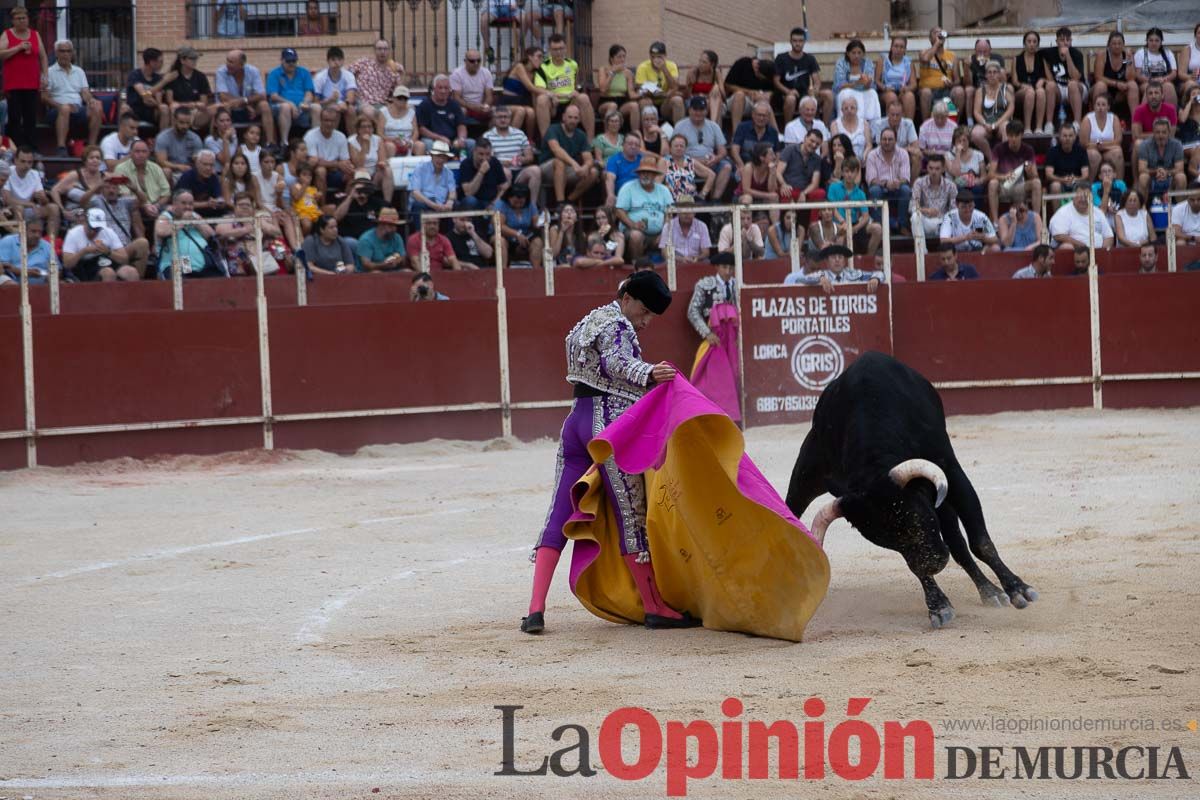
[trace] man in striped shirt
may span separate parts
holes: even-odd
[[[511,119],[511,109],[505,106],[498,106],[493,113],[494,127],[482,135],[492,143],[493,155],[504,167],[509,183],[518,182],[529,185],[531,196],[536,199],[540,194],[541,172],[537,166],[535,156],[525,133],[519,129],[510,127]]]

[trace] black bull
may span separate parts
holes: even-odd
[[[814,516],[813,533],[821,540],[831,521],[842,516],[874,544],[900,553],[923,586],[931,624],[937,629],[954,618],[953,606],[932,577],[944,568],[951,554],[974,582],[984,605],[1026,607],[1038,594],[1004,565],[988,533],[979,498],[956,457],[946,430],[943,406],[936,390],[923,376],[890,356],[870,351],[858,359],[824,390],[792,473],[786,504],[799,517],[817,496],[828,490],[836,499]],[[1002,592],[984,575],[971,554],[989,566],[1004,587]],[[959,526],[960,519],[966,530],[966,541]]]

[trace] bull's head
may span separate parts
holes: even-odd
[[[835,520],[843,517],[870,539],[880,541],[903,541],[918,538],[920,532],[940,530],[936,512],[948,493],[948,481],[943,471],[933,462],[923,459],[910,459],[899,464],[873,484],[860,491],[847,491],[821,509],[813,519],[812,534],[822,544],[828,526]]]

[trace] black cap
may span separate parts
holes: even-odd
[[[707,110],[708,106],[708,102],[706,97],[701,95],[697,95],[690,98],[688,104],[689,109]]]
[[[666,45],[661,41],[655,41],[650,45],[649,52],[653,55],[666,55]]]
[[[664,280],[655,271],[637,271],[627,279],[621,288],[627,294],[642,302],[651,312],[660,315],[667,310],[671,302],[671,293]]]
[[[824,248],[817,254],[817,261],[823,261],[833,255],[841,255],[848,258],[853,256],[853,252],[845,246],[840,244],[834,244]]]

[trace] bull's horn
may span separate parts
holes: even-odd
[[[935,507],[940,507],[948,492],[948,481],[943,470],[931,461],[923,459],[911,459],[900,463],[889,472],[889,477],[897,484],[902,487],[906,486],[909,481],[918,477],[926,479],[933,483],[936,489],[936,496]]]
[[[811,529],[812,534],[823,547],[823,542],[828,526],[835,520],[843,516],[838,500],[835,499],[823,507],[813,518]]]

